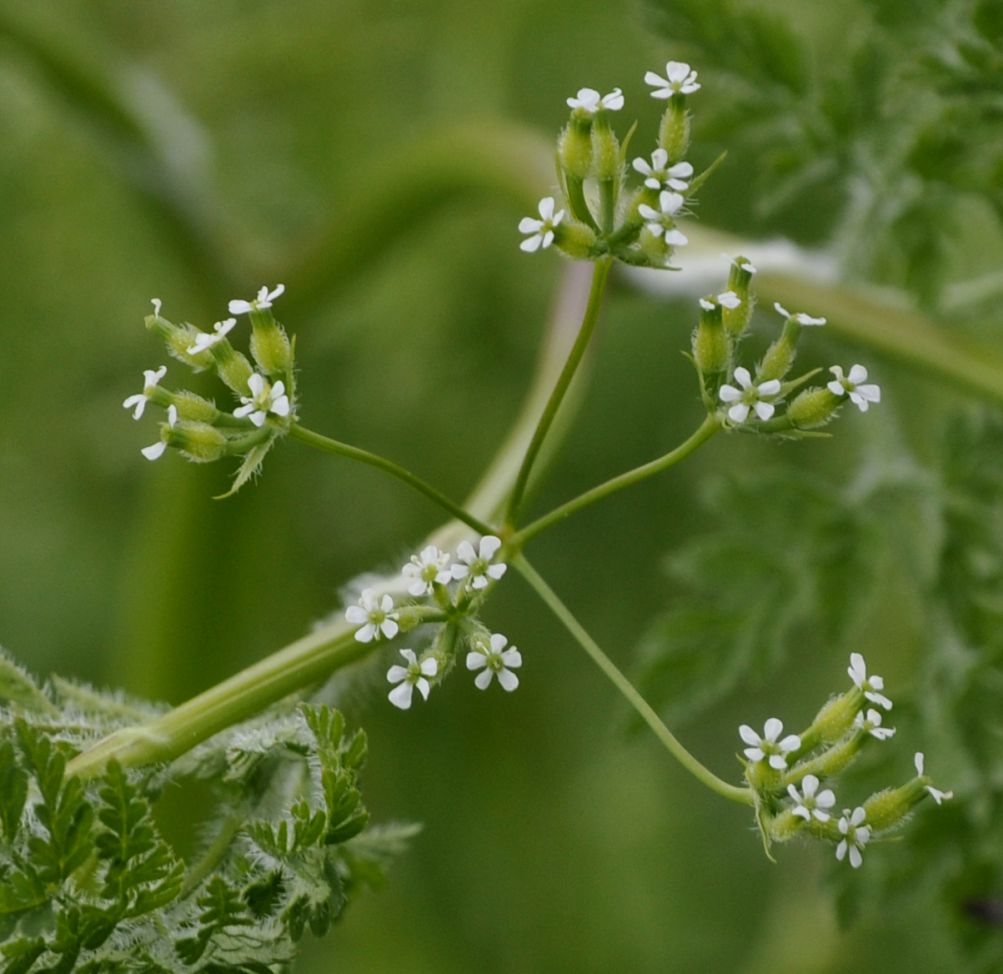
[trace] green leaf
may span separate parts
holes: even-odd
[[[0,646],[0,702],[16,704],[28,710],[46,714],[54,713],[56,708],[33,679],[4,649]]]

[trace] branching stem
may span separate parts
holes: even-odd
[[[589,298],[578,335],[538,422],[531,441],[526,451],[508,502],[505,521],[507,525],[513,526],[519,513],[534,463],[587,349],[598,319],[606,284],[612,263],[612,258],[608,256],[596,260]]]
[[[610,479],[564,503],[519,531],[509,540],[517,550],[528,541],[557,522],[582,509],[620,490],[633,485],[670,467],[689,456],[721,428],[720,418],[713,414],[707,417],[701,425],[687,440],[665,455]]]
[[[384,471],[414,488],[451,515],[476,530],[482,535],[493,534],[492,528],[446,496],[440,491],[402,466],[384,457],[333,439],[294,423],[290,429],[290,436],[323,451],[358,461]]]
[[[721,796],[738,803],[753,806],[755,797],[750,789],[729,784],[716,776],[692,755],[671,732],[637,690],[591,637],[557,595],[521,554],[513,560],[513,565],[542,599],[597,666],[627,700],[666,748],[687,770],[703,784]]]

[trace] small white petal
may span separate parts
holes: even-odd
[[[868,371],[863,365],[855,364],[851,368],[847,377],[849,381],[855,385],[865,382],[868,376]]]
[[[514,691],[519,685],[519,679],[516,674],[507,669],[502,669],[498,674],[498,679],[499,683],[504,690],[510,692]]]
[[[389,701],[396,707],[403,710],[409,709],[412,701],[413,685],[407,682],[402,682],[388,694]]]
[[[487,656],[481,652],[473,651],[469,651],[466,657],[466,669],[473,670],[483,668],[487,663]]]
[[[770,396],[777,395],[781,389],[781,384],[779,380],[773,379],[760,384],[757,391],[759,396]]]
[[[355,640],[361,643],[368,643],[372,641],[376,635],[377,631],[376,627],[372,623],[368,623],[355,632]]]
[[[750,407],[744,403],[737,403],[728,409],[727,414],[729,418],[732,422],[740,424],[745,422],[749,415]]]
[[[435,676],[438,672],[438,661],[433,657],[426,657],[421,663],[419,669],[423,676]]]
[[[764,733],[763,738],[769,742],[774,743],[782,732],[783,728],[783,724],[781,720],[772,716],[764,723]]]
[[[392,639],[396,636],[400,628],[395,620],[387,618],[380,623],[379,628],[382,632],[385,638]]]
[[[744,367],[740,366],[734,370],[733,377],[743,389],[749,389],[752,385],[752,379],[748,370]]]
[[[482,559],[487,560],[491,560],[500,548],[502,543],[498,537],[491,535],[482,537],[479,546],[479,554]]]
[[[387,678],[388,682],[396,684],[407,678],[409,672],[407,668],[398,664],[394,664],[387,670]]]
[[[685,246],[688,244],[688,238],[682,232],[677,229],[673,229],[666,232],[664,236],[667,244],[674,247]]]
[[[428,680],[422,677],[415,680],[415,687],[417,688],[423,699],[427,701],[430,690],[430,684]]]
[[[916,752],[914,758],[914,763],[916,770],[917,776],[924,776],[924,752]]]
[[[347,608],[345,614],[346,620],[353,625],[362,625],[368,621],[368,613],[361,605],[352,605]]]
[[[849,849],[849,859],[851,867],[855,869],[860,867],[862,863],[862,855],[859,848],[855,845],[851,845]]]
[[[739,734],[743,741],[750,745],[756,746],[760,743],[761,739],[751,726],[747,725],[741,725],[739,728]]]
[[[479,673],[475,679],[475,685],[478,689],[485,690],[490,684],[494,675],[494,671],[489,668]]]
[[[522,659],[521,654],[517,648],[512,647],[501,654],[501,660],[504,665],[509,668],[519,668],[522,664]]]
[[[769,420],[773,415],[775,411],[775,406],[772,404],[759,401],[754,404],[754,409],[759,419],[763,421]]]
[[[163,440],[147,447],[141,449],[141,453],[147,460],[154,461],[163,455],[167,448],[167,444]]]
[[[723,402],[728,403],[734,402],[738,400],[742,397],[742,391],[728,384],[723,384],[720,388],[719,393],[719,397]]]

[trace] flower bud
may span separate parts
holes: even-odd
[[[284,330],[276,321],[270,308],[252,310],[249,314],[252,330],[250,348],[253,358],[267,375],[287,375],[291,370],[293,365],[291,344]]]
[[[801,329],[801,325],[792,317],[787,319],[780,337],[767,350],[758,368],[756,378],[757,383],[774,379],[783,379],[791,369],[796,356],[796,348]]]
[[[182,390],[171,395],[171,400],[177,408],[179,418],[183,420],[212,424],[216,422],[221,414],[214,404],[200,396],[186,390]]]
[[[593,146],[591,137],[592,129],[592,116],[576,109],[560,137],[558,145],[558,157],[560,165],[566,176],[578,182],[582,182],[591,174]]]
[[[811,387],[801,392],[791,403],[786,412],[786,417],[795,428],[808,429],[824,426],[832,419],[841,404],[841,399],[826,388]]]
[[[214,427],[202,422],[187,422],[176,425],[170,432],[169,443],[180,450],[187,458],[195,462],[212,462],[226,454],[227,440],[223,433]]]
[[[885,789],[874,794],[864,802],[867,823],[876,831],[886,830],[900,824],[909,814],[913,806],[925,796],[924,788],[916,780],[898,788]]]
[[[596,235],[591,228],[581,223],[566,221],[554,228],[556,246],[570,257],[577,259],[587,259],[593,256],[593,252],[597,240]]]
[[[242,353],[235,350],[228,341],[224,340],[213,345],[209,352],[214,360],[217,372],[222,381],[237,395],[245,395],[248,390],[248,381],[254,371],[249,361]]]
[[[811,759],[797,764],[784,779],[784,785],[802,780],[807,774],[812,774],[821,779],[832,777],[844,769],[854,760],[867,737],[863,732],[855,732]]]
[[[679,95],[673,95],[668,101],[667,107],[660,124],[659,139],[659,146],[666,150],[668,154],[668,161],[670,165],[684,160],[690,143],[690,116],[685,107],[685,96]]]
[[[840,740],[854,725],[854,721],[864,702],[863,693],[855,686],[853,689],[832,697],[819,711],[809,728],[801,734],[802,750],[806,753],[821,744],[830,744]]]
[[[699,371],[705,376],[713,376],[727,371],[730,363],[731,349],[729,338],[723,324],[722,307],[714,300],[705,298],[700,301],[700,320],[692,336],[692,347],[693,357]]]
[[[754,303],[750,290],[751,277],[756,273],[756,269],[746,258],[739,256],[732,262],[729,273],[728,288],[739,298],[740,304],[735,307],[725,307],[723,313],[724,325],[729,334],[738,337],[744,333],[751,320]]]

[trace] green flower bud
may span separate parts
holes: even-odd
[[[211,402],[187,390],[182,390],[172,395],[171,400],[177,408],[179,418],[183,420],[212,424],[218,420],[221,414],[219,409]]]
[[[284,330],[276,321],[270,308],[251,310],[249,316],[252,327],[250,347],[253,358],[267,375],[287,375],[293,367],[291,344]]]
[[[581,223],[566,221],[554,227],[555,245],[569,256],[576,259],[587,259],[593,256],[597,238],[595,232],[589,227]]]
[[[593,123],[591,115],[576,109],[560,137],[558,145],[558,157],[560,166],[566,176],[580,183],[584,181],[592,172],[593,145],[591,136]]]
[[[787,408],[786,417],[795,428],[808,429],[824,426],[833,418],[841,403],[841,399],[826,388],[820,387],[811,387],[801,392]]]
[[[853,726],[856,717],[864,703],[862,690],[855,688],[832,697],[820,710],[807,730],[801,735],[802,745],[801,750],[806,753],[821,744],[830,744],[840,740]]]
[[[750,292],[751,277],[756,273],[756,269],[746,258],[739,256],[732,262],[729,275],[728,287],[739,299],[741,303],[735,307],[725,307],[723,313],[725,329],[733,336],[738,337],[744,333],[750,323],[755,302]]]
[[[210,353],[215,363],[217,373],[223,382],[237,395],[245,395],[248,391],[248,381],[254,371],[249,361],[242,353],[235,350],[226,340],[215,343],[210,349]]]
[[[660,124],[659,137],[659,144],[668,154],[668,161],[670,165],[684,160],[690,143],[690,116],[685,106],[685,96],[674,95],[669,100]]]
[[[693,357],[697,367],[704,376],[714,376],[729,370],[731,355],[731,343],[723,324],[722,307],[714,300],[705,298],[700,301],[700,320],[692,336],[692,347]]]
[[[796,357],[796,348],[801,329],[801,325],[792,318],[788,318],[780,338],[769,347],[762,360],[757,371],[756,378],[757,383],[774,379],[782,380],[790,370]]]
[[[223,433],[215,427],[201,422],[184,422],[174,426],[170,431],[168,443],[179,449],[186,457],[194,462],[212,462],[227,454],[227,440]]]

